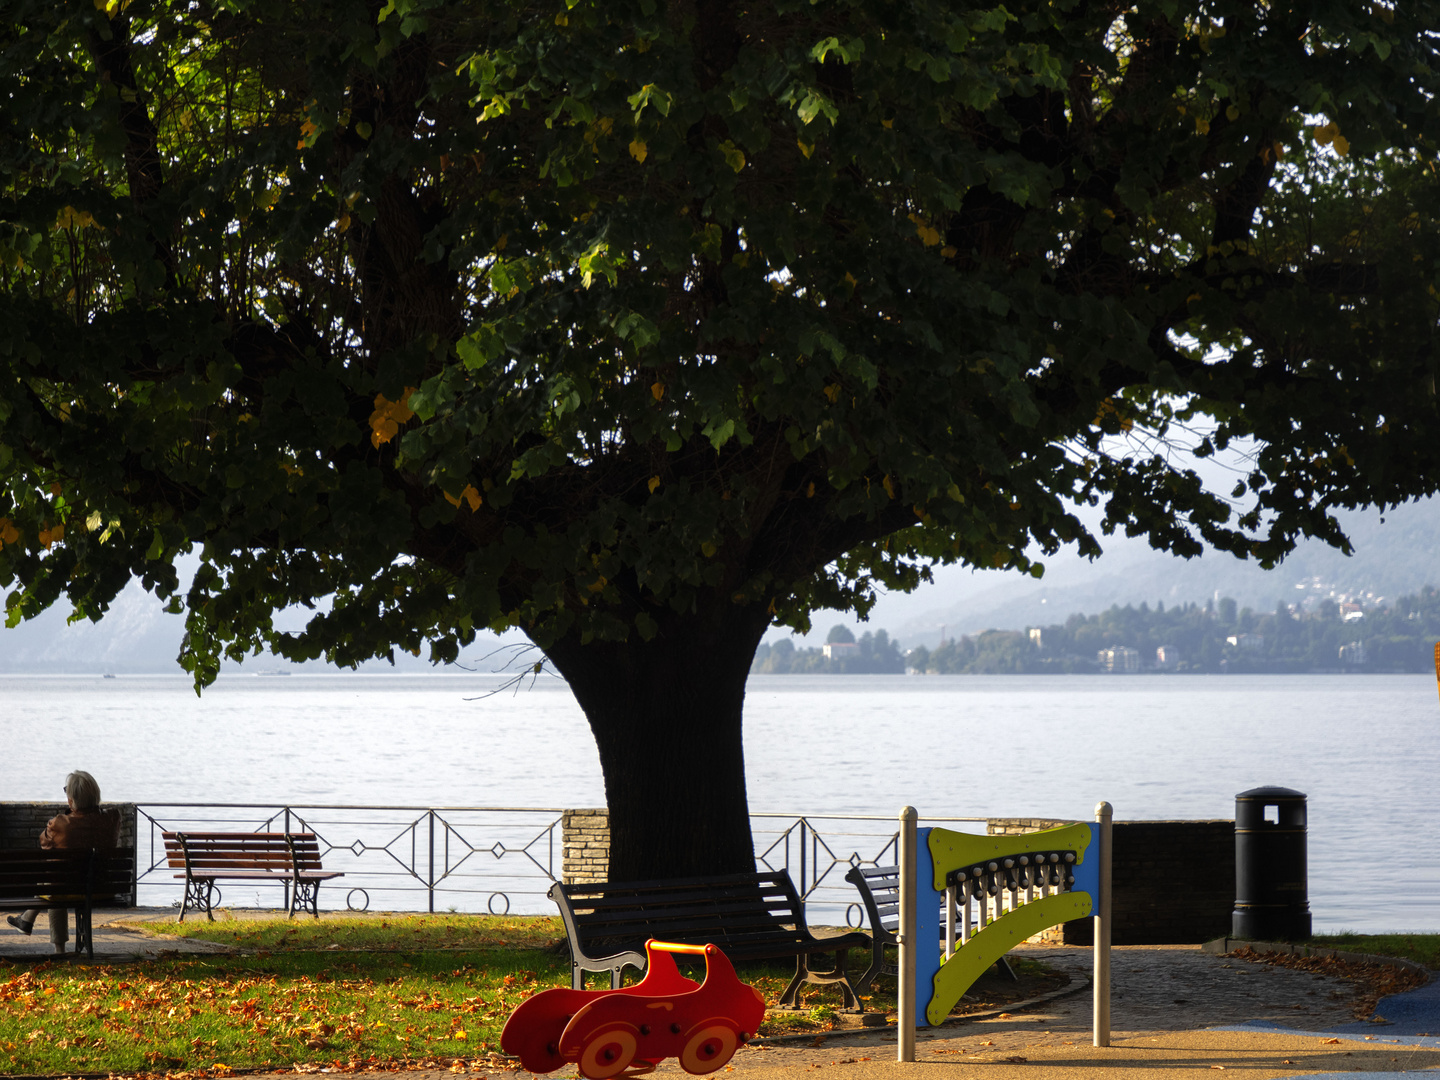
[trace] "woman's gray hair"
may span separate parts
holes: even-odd
[[[85,771],[77,770],[68,775],[65,782],[65,793],[76,810],[96,809],[101,801],[100,787],[92,775]]]

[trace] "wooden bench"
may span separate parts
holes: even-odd
[[[185,881],[185,896],[181,906],[180,922],[191,908],[204,909],[212,922],[216,880],[255,882],[281,885],[286,891],[284,905],[292,918],[298,907],[318,918],[318,891],[321,883],[344,873],[323,870],[317,837],[312,833],[225,833],[163,832],[163,838],[169,867],[184,870],[174,876]]]
[[[688,944],[716,943],[732,961],[795,955],[796,973],[781,996],[780,1008],[795,1008],[799,988],[804,983],[840,985],[847,1010],[862,1011],[846,969],[847,950],[870,945],[870,937],[860,931],[818,938],[806,926],[802,904],[787,871],[623,883],[554,884],[547,893],[559,906],[569,940],[572,962],[572,987],[581,990],[585,971],[610,971],[612,988],[618,988],[624,966],[645,969],[644,941],[649,938]],[[810,968],[810,957],[817,953],[835,953],[834,965],[829,972],[816,972]]]
[[[0,910],[10,911],[75,909],[75,952],[85,951],[90,960],[94,958],[92,915],[94,903],[112,901],[118,896],[129,896],[134,886],[134,849],[103,851],[92,849],[37,849],[0,849]]]

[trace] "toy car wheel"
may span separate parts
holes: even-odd
[[[689,1036],[679,1058],[681,1066],[689,1073],[699,1075],[711,1073],[721,1068],[731,1059],[738,1045],[738,1035],[735,1029],[727,1023],[715,1021],[702,1024]]]
[[[606,1080],[623,1072],[633,1061],[637,1048],[636,1029],[630,1025],[615,1025],[602,1029],[589,1037],[583,1046],[577,1064],[580,1073],[590,1080]]]

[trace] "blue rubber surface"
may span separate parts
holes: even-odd
[[[1307,1032],[1266,1021],[1253,1021],[1218,1030],[1259,1030],[1301,1035],[1336,1037],[1359,1041],[1440,1048],[1440,978],[1432,978],[1431,982],[1420,988],[1404,993],[1380,998],[1373,1015],[1387,1022],[1359,1021],[1337,1026],[1325,1032]]]

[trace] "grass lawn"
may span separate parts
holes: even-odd
[[[1440,934],[1407,933],[1372,935],[1349,933],[1315,936],[1308,944],[1352,952],[1408,959],[1421,964],[1434,971],[1440,971]]]
[[[419,1060],[496,1067],[500,1032],[510,1012],[535,991],[569,983],[569,954],[552,946],[564,936],[559,919],[455,915],[327,916],[318,920],[253,919],[137,924],[141,932],[200,938],[236,948],[235,955],[186,955],[143,963],[91,967],[70,964],[0,965],[0,1073],[112,1072],[286,1068],[302,1063],[347,1066]],[[828,1028],[841,999],[838,989],[813,988],[807,996],[808,1013],[772,1013],[761,1032]],[[773,1003],[784,989],[794,964],[785,962],[740,972]],[[893,981],[885,980],[869,1008],[893,1009]],[[594,975],[592,989],[609,984]]]

